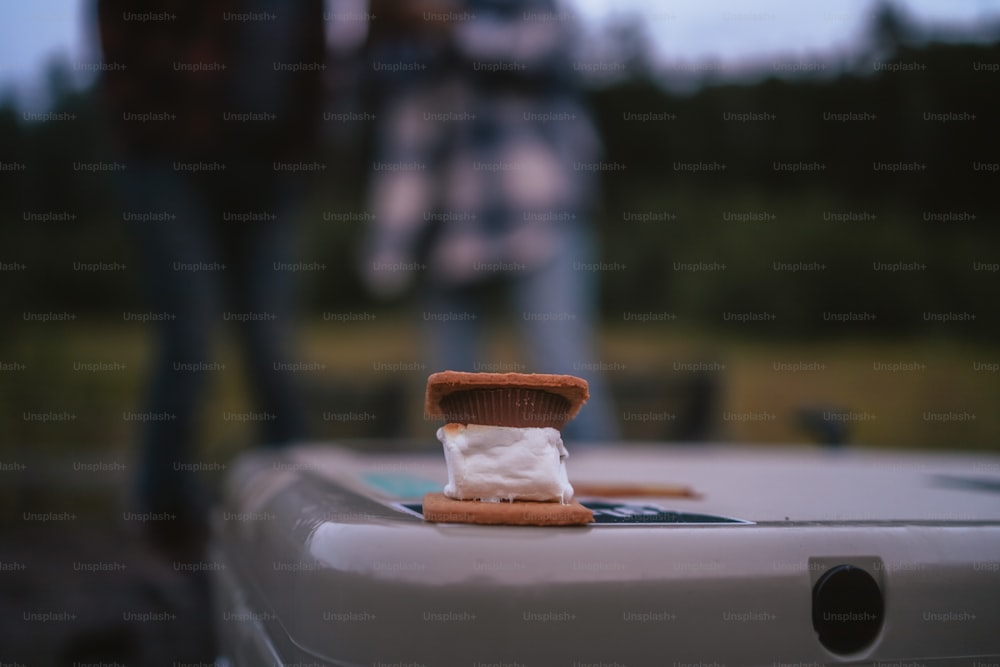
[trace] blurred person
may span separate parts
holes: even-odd
[[[364,276],[373,292],[387,298],[400,294],[418,279],[423,307],[423,333],[433,368],[470,371],[530,370],[579,375],[589,380],[591,397],[585,410],[565,428],[576,439],[614,440],[618,428],[599,366],[593,359],[596,316],[596,271],[590,270],[595,254],[592,220],[600,179],[589,166],[600,158],[600,142],[573,75],[571,55],[573,32],[571,17],[552,0],[430,0],[402,3],[373,0],[367,67],[376,87],[372,98],[377,120],[371,196],[373,217],[364,257]],[[491,363],[484,357],[484,336],[489,328],[506,323],[488,306],[497,289],[504,290],[527,353],[528,364]]]
[[[305,159],[314,141],[319,114],[321,65],[324,57],[323,0],[186,0],[161,6],[127,0],[97,0],[97,21],[104,62],[101,89],[114,149],[126,166],[119,178],[124,219],[138,246],[145,303],[155,322],[157,348],[142,419],[135,509],[161,519],[144,524],[155,544],[174,551],[190,544],[196,554],[207,532],[209,495],[199,480],[199,421],[207,380],[224,367],[211,355],[212,337],[223,321],[241,341],[246,379],[259,420],[254,420],[264,444],[275,446],[303,437],[305,428],[299,394],[290,373],[279,369],[289,359],[294,296],[293,274],[278,263],[294,262],[296,202],[305,180],[286,166]]]

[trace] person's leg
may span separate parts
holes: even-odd
[[[244,200],[260,205],[240,209],[273,214],[275,219],[249,222],[223,221],[221,230],[233,267],[229,280],[229,305],[237,315],[247,317],[245,322],[231,317],[230,328],[241,340],[245,368],[259,420],[255,422],[262,445],[279,446],[304,438],[307,431],[299,371],[291,364],[311,362],[297,348],[294,339],[298,277],[293,265],[302,260],[297,253],[297,222],[294,218],[296,209],[292,195],[282,193],[259,197],[249,197]],[[267,184],[261,184],[261,191],[266,192]]]
[[[171,533],[204,530],[208,500],[198,481],[196,464],[199,411],[206,377],[216,362],[209,357],[212,327],[218,316],[221,268],[218,254],[211,241],[207,212],[189,178],[172,170],[166,161],[154,164],[130,163],[129,175],[123,182],[123,202],[128,213],[169,213],[165,220],[127,222],[139,248],[146,309],[155,333],[155,351],[146,401],[135,420],[141,427],[137,477],[137,499],[140,511],[167,518],[170,523],[156,524]]]
[[[484,345],[484,323],[487,313],[480,289],[474,287],[445,289],[428,287],[424,293],[423,310],[420,314],[427,355],[426,363],[430,372],[448,370],[472,372],[480,370],[483,363]]]
[[[588,381],[590,398],[576,418],[565,427],[564,435],[575,440],[610,441],[618,436],[618,426],[604,374],[596,357],[594,334],[597,323],[596,304],[597,294],[595,273],[582,269],[592,255],[589,237],[584,230],[569,228],[564,235],[557,256],[542,269],[514,278],[512,290],[515,314],[519,320],[536,372],[574,374]],[[584,224],[578,222],[552,224]]]

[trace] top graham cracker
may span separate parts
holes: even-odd
[[[570,375],[529,373],[502,373],[443,371],[432,374],[428,377],[425,400],[425,413],[433,417],[441,417],[445,415],[440,404],[442,399],[456,392],[504,389],[530,389],[547,392],[562,397],[568,401],[569,405],[567,420],[575,416],[589,397],[588,384],[584,379]]]

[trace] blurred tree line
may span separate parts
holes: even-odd
[[[659,291],[666,308],[708,324],[719,323],[719,312],[753,310],[776,313],[781,323],[769,332],[824,335],[831,332],[823,313],[875,313],[878,319],[841,330],[900,334],[927,330],[924,313],[976,314],[970,325],[949,334],[995,337],[1000,321],[992,304],[1000,284],[996,193],[1000,184],[996,74],[975,67],[1000,61],[1000,45],[931,44],[923,47],[902,47],[891,58],[829,78],[766,79],[750,85],[720,84],[683,97],[635,80],[599,91],[595,100],[611,159],[625,163],[628,169],[608,175],[604,237],[605,257],[639,269],[634,275],[607,274],[607,302],[627,311],[649,305],[648,291]],[[625,110],[664,110],[673,120],[633,128],[621,120]],[[627,223],[623,211],[668,211],[662,222]],[[723,264],[725,271],[687,272],[672,270],[673,262]],[[675,170],[675,163],[725,164],[725,170],[698,173]],[[875,265],[904,264],[903,270],[874,269]],[[806,267],[799,272],[785,269],[796,262]],[[763,120],[738,121],[739,113]],[[899,66],[915,70],[873,69]]]
[[[633,62],[623,75],[589,91],[605,144],[604,205],[597,221],[602,245],[602,312],[607,323],[623,322],[629,312],[667,312],[693,328],[728,330],[724,312],[769,312],[777,318],[765,326],[738,331],[813,338],[838,333],[909,335],[934,330],[953,336],[989,339],[1000,330],[995,300],[998,284],[998,119],[997,72],[1000,44],[902,43],[838,73],[824,67],[814,75],[779,76],[779,67],[752,81],[707,84],[685,94],[660,84],[655,66]],[[52,106],[43,116],[19,110],[12,96],[0,97],[0,215],[3,221],[3,312],[10,322],[26,311],[71,311],[100,322],[143,307],[134,277],[138,269],[110,174],[77,170],[77,163],[112,162],[95,94],[68,85],[67,63],[55,63],[50,78]],[[304,274],[303,312],[309,319],[329,310],[380,310],[359,284],[355,251],[364,222],[343,213],[363,213],[371,123],[331,124],[329,135],[356,134],[358,141],[330,142],[320,150],[327,169],[312,181],[301,260],[325,262],[325,270]],[[943,325],[925,320],[925,313],[974,313],[977,319]],[[876,313],[872,321],[832,325],[825,313]],[[121,263],[125,270],[82,273],[73,267],[80,262]],[[909,265],[907,270],[875,270],[876,263]],[[894,172],[877,164],[925,165]]]

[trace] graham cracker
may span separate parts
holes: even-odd
[[[502,426],[550,426],[558,429],[575,416],[589,397],[588,383],[581,378],[569,375],[524,373],[490,373],[443,371],[428,376],[425,399],[425,413],[431,417],[443,418],[447,421]]]
[[[568,504],[524,501],[502,502],[486,502],[452,499],[439,492],[432,492],[425,495],[423,499],[423,516],[427,522],[481,524],[489,525],[558,526],[586,525],[594,521],[592,511],[574,500]]]
[[[615,482],[582,482],[574,481],[573,486],[576,495],[583,497],[663,497],[700,499],[702,495],[689,486],[668,484]]]

